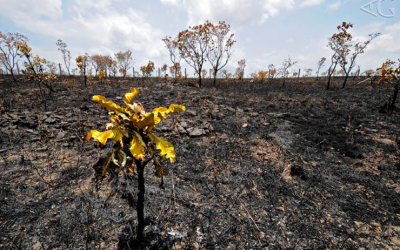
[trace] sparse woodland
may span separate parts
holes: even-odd
[[[156,66],[150,57],[147,65],[135,67],[135,53],[129,50],[117,52],[113,55],[84,53],[73,59],[65,41],[56,41],[61,63],[57,64],[35,54],[26,36],[16,33],[0,33],[0,216],[0,249],[400,249],[400,111],[397,107],[400,84],[400,59],[390,58],[363,72],[356,62],[358,55],[368,52],[368,45],[381,34],[370,34],[368,41],[354,41],[351,32],[354,24],[343,22],[326,42],[332,55],[323,55],[313,68],[299,69],[297,61],[288,57],[282,62],[275,62],[256,72],[246,72],[246,59],[238,60],[235,72],[229,72],[226,67],[234,52],[235,39],[225,21],[214,24],[207,22],[162,39],[171,61]],[[191,78],[181,64],[183,60],[196,74]]]

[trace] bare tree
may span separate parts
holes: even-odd
[[[167,64],[163,64],[162,68],[161,66],[161,71],[162,71],[165,78],[166,78],[166,72],[168,68],[168,65]]]
[[[71,77],[70,69],[70,65],[71,57],[70,52],[67,48],[67,44],[60,39],[59,39],[56,44],[58,46],[58,50],[62,52],[64,64],[66,67],[69,77]]]
[[[317,79],[318,79],[320,71],[320,70],[324,65],[326,61],[326,58],[324,57],[323,56],[319,62],[318,60],[317,67],[318,65],[316,73],[317,77]]]
[[[171,75],[174,76],[175,80],[178,78],[181,78],[179,77],[182,73],[181,72],[181,68],[180,63],[176,62],[178,63],[176,63],[173,65],[169,67]]]
[[[206,23],[192,27],[179,33],[177,39],[179,52],[181,57],[185,60],[187,64],[191,66],[195,71],[198,76],[199,82],[199,87],[201,87],[202,79],[201,71],[208,55],[209,47],[208,45],[210,37],[209,34],[209,28],[213,25],[207,21]]]
[[[177,66],[175,65],[180,65],[181,58],[178,46],[178,38],[173,39],[172,37],[165,37],[165,38],[161,40],[164,42],[170,54],[170,59],[172,63],[172,67]],[[178,70],[175,70],[173,76],[176,82],[178,74]]]
[[[53,62],[48,61],[47,60],[46,65],[50,74],[55,75],[56,75],[57,68],[58,66],[57,64]]]
[[[85,76],[84,77],[84,83],[86,88],[87,86],[87,77],[86,73],[89,65],[89,57],[88,53],[85,53],[85,55],[80,55],[75,59],[78,67],[80,69],[81,75]]]
[[[132,68],[134,61],[132,57],[132,52],[129,50],[125,51],[127,52],[121,52],[115,53],[115,55],[118,67],[119,67],[119,70],[122,74],[125,77],[128,70]]]
[[[207,57],[212,67],[214,82],[213,80],[214,87],[216,83],[216,78],[218,71],[225,67],[232,54],[231,48],[236,41],[233,38],[234,34],[228,35],[230,31],[230,25],[220,21],[218,25],[208,25],[208,33],[210,37],[209,44],[209,51]]]
[[[312,75],[312,73],[313,69],[309,68],[307,69],[305,69],[307,77],[311,77]]]
[[[223,78],[228,79],[228,71],[225,69],[224,69],[220,72],[222,73],[222,77],[225,77]]]
[[[107,62],[108,56],[107,56],[96,54],[89,56],[89,60],[95,71],[95,76],[97,76],[98,72],[101,71],[106,71],[107,67]]]
[[[18,33],[9,33],[5,34],[0,32],[0,62],[3,66],[7,72],[8,72],[12,75],[14,82],[17,82],[17,79],[15,77],[14,70],[18,63],[18,46],[21,44],[26,43],[29,39],[25,36]]]
[[[345,88],[349,74],[356,64],[356,59],[358,55],[364,53],[367,46],[372,40],[380,35],[380,33],[374,33],[369,35],[369,39],[364,42],[354,42],[352,35],[348,33],[348,29],[352,28],[354,24],[343,22],[341,26],[340,24],[337,28],[339,32],[334,34],[329,39],[328,47],[334,51],[333,60],[334,64],[331,64],[336,66],[338,63],[343,70],[345,74],[345,78],[343,83],[342,88]]]
[[[292,61],[290,57],[287,58],[289,59],[284,59],[283,63],[282,64],[282,68],[280,68],[280,74],[282,75],[283,79],[283,84],[282,86],[286,85],[285,84],[286,79],[288,76],[290,74],[288,69],[293,66],[297,64],[299,62],[297,61]]]
[[[238,66],[239,66],[236,70],[235,74],[238,79],[243,81],[244,77],[244,71],[246,64],[246,60],[244,59],[238,61]]]

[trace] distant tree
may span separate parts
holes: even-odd
[[[307,69],[305,69],[307,77],[313,76],[312,75],[312,73],[313,69],[309,68]]]
[[[169,65],[165,64],[161,67],[161,71],[163,72],[164,77],[166,77],[166,72],[168,68],[168,66]]]
[[[380,33],[374,33],[369,35],[369,39],[364,42],[354,42],[353,37],[348,31],[348,29],[352,28],[354,24],[343,22],[341,26],[340,24],[337,28],[339,32],[334,34],[329,39],[328,47],[334,51],[333,60],[335,68],[337,64],[344,70],[345,74],[345,78],[343,83],[342,88],[345,88],[349,74],[356,64],[356,59],[358,55],[364,53],[367,46],[372,40],[380,35]]]
[[[85,53],[85,55],[79,55],[75,60],[77,65],[80,70],[82,76],[83,75],[84,77],[84,83],[86,88],[87,86],[87,77],[86,73],[89,66],[89,57],[88,53]]]
[[[280,72],[283,78],[283,87],[285,84],[286,78],[288,77],[289,73],[288,69],[297,64],[299,62],[297,61],[292,61],[290,57],[287,58],[289,59],[284,59],[283,63],[282,64],[282,68],[280,68]]]
[[[223,78],[228,79],[228,74],[227,76],[228,73],[226,69],[224,69],[220,72],[222,73],[222,77],[225,77]]]
[[[201,73],[203,78],[205,78],[207,74],[207,70],[206,69],[202,69]]]
[[[201,83],[202,79],[201,73],[204,64],[207,58],[209,49],[209,39],[210,41],[209,28],[213,25],[207,21],[206,23],[192,27],[179,33],[177,39],[179,52],[181,57],[185,60],[187,64],[191,66],[195,71],[198,76],[199,82],[199,87],[202,87]]]
[[[67,44],[60,39],[59,39],[56,44],[58,46],[58,50],[61,51],[63,58],[64,64],[67,70],[69,77],[71,77],[70,69],[70,65],[71,57],[70,52],[67,48]]]
[[[127,71],[132,68],[133,64],[132,52],[129,50],[125,51],[127,52],[121,52],[115,53],[115,56],[117,64],[119,68],[119,72],[121,73],[123,77],[126,77]]]
[[[317,72],[316,70],[317,79],[318,79],[321,67],[323,67],[326,61],[326,58],[324,57],[323,56],[319,62],[318,60],[317,67]]]
[[[269,78],[271,78],[270,82],[272,82],[273,81],[275,77],[277,72],[276,68],[274,64],[270,64],[268,67],[269,71]]]
[[[181,59],[178,41],[178,38],[166,37],[165,38],[161,40],[165,43],[165,45],[169,52],[171,61],[173,66],[179,64],[180,64]],[[176,73],[172,75],[174,77],[175,81],[177,80],[178,72],[179,71],[173,71]]]
[[[118,71],[119,72],[120,72],[123,77],[126,77],[127,72],[128,71],[123,68],[119,68]]]
[[[209,42],[209,49],[207,56],[208,60],[212,66],[213,72],[213,76],[214,80],[213,83],[215,87],[217,73],[224,67],[225,67],[229,60],[232,54],[231,48],[236,41],[233,38],[234,34],[228,35],[230,31],[230,25],[220,21],[218,25],[208,25],[208,32],[207,32],[210,37]]]
[[[105,56],[104,58],[106,67],[106,71],[108,71],[110,76],[110,73],[112,73],[114,78],[115,78],[118,71],[117,65],[117,61],[115,60],[110,56]]]
[[[334,73],[337,75],[345,76],[346,74],[345,70],[341,69],[337,71]]]
[[[48,61],[47,60],[46,65],[48,69],[48,72],[53,75],[55,75],[57,70],[57,66],[58,66],[57,64],[53,62]]]
[[[383,63],[381,67],[376,70],[380,72],[381,78],[378,83],[388,83],[393,86],[393,92],[392,96],[389,101],[387,108],[389,110],[394,110],[399,90],[400,90],[400,59],[397,67],[396,69],[396,64],[395,62],[388,59],[385,63]]]
[[[106,76],[106,71],[104,70],[100,70],[98,73],[98,77],[100,82],[102,83],[104,79]]]
[[[367,76],[370,80],[370,84],[372,85],[378,78],[380,75],[380,71],[372,69],[369,69],[365,71],[361,74]]]
[[[256,73],[255,74],[253,73],[255,75],[253,76],[256,81],[263,82],[267,82],[268,80],[268,71],[263,71],[261,70]]]
[[[155,68],[154,63],[155,62],[149,61],[147,66],[142,66],[140,69],[145,77],[151,77],[151,75]]]
[[[97,76],[99,71],[105,71],[107,70],[107,66],[108,56],[107,56],[96,54],[89,56],[90,61],[95,71],[95,76]]]
[[[244,59],[238,61],[238,68],[236,70],[235,75],[239,80],[243,80],[244,76],[244,71],[246,64],[246,60]]]
[[[182,77],[179,77],[179,75],[182,75],[180,63],[178,62],[175,63],[175,64],[169,67],[171,75],[175,77],[174,78],[175,80]]]
[[[18,82],[15,76],[14,71],[17,66],[18,62],[18,46],[21,44],[26,43],[29,39],[25,36],[18,33],[9,33],[5,34],[0,32],[0,63],[3,65],[4,69],[12,75],[14,82]]]
[[[363,75],[364,75],[368,77],[373,76],[371,75],[375,74],[376,71],[372,69],[367,69],[369,70],[366,70],[360,74]]]

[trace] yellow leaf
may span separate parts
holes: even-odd
[[[86,135],[85,140],[86,141],[90,140],[92,138],[97,142],[98,142],[103,145],[106,145],[108,139],[113,139],[114,141],[115,136],[113,132],[114,131],[108,130],[110,131],[100,132],[96,130],[92,130]]]
[[[169,114],[175,113],[177,112],[184,111],[186,110],[185,106],[182,105],[172,104],[169,106],[168,113]]]
[[[164,107],[160,107],[153,110],[152,113],[156,114],[155,115],[155,122],[156,126],[160,121],[161,123],[161,118],[166,119],[169,114],[170,116],[170,114],[182,111],[185,111],[186,109],[184,106],[175,104],[171,104],[168,109]]]
[[[126,93],[125,96],[124,102],[126,105],[131,104],[132,104],[135,98],[139,93],[139,90],[135,88],[134,87],[131,91]]]
[[[143,129],[147,127],[147,131],[151,131],[155,126],[156,125],[155,121],[155,117],[153,113],[146,113],[144,118],[140,119],[139,117],[135,115],[133,117],[132,116],[134,125],[140,129]]]
[[[115,142],[119,141],[121,138],[122,140],[123,134],[119,129],[115,129],[113,130],[112,131],[114,136],[111,139]]]
[[[132,142],[131,140],[131,144],[130,151],[134,158],[137,160],[143,161],[145,157],[145,154],[144,147],[141,142],[143,142],[143,141],[140,135],[135,132],[134,131],[134,136]]]
[[[165,119],[167,116],[168,109],[164,107],[160,107],[155,109],[152,111],[152,113],[160,115]]]
[[[160,150],[160,156],[164,156],[166,159],[170,159],[171,163],[175,162],[175,153],[174,148],[172,144],[168,142],[163,138],[155,136],[153,133],[149,133],[149,136],[152,141],[156,144],[156,148]]]
[[[122,113],[125,112],[125,109],[123,108],[111,101],[107,101],[105,97],[101,95],[96,95],[94,96],[93,96],[92,100],[97,102],[101,105],[105,107],[110,110]]]
[[[151,112],[154,114],[155,120],[155,125],[159,124],[161,122],[161,118],[167,118],[167,113],[165,113],[169,110],[168,109],[164,107],[160,107],[155,109]]]

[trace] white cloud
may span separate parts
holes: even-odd
[[[46,23],[54,22],[60,19],[63,15],[62,4],[62,0],[40,0],[22,1],[18,1],[0,0],[0,16],[6,17],[12,20],[16,25],[24,28],[31,31],[36,32],[40,32],[40,30],[45,30],[49,32],[57,32],[57,29],[47,30],[45,29],[48,28]]]
[[[238,0],[234,1],[228,0],[160,0],[165,5],[174,5],[182,8],[187,11],[189,25],[196,25],[204,22],[209,19],[212,22],[224,21],[235,26],[242,26],[247,24],[262,23],[266,21],[271,16],[277,15],[282,10],[291,10],[294,6],[294,0],[254,0],[250,1],[246,0]]]
[[[331,10],[337,10],[341,7],[342,3],[341,1],[338,1],[328,6],[328,9]]]
[[[374,53],[381,53],[383,57],[389,58],[393,60],[395,60],[398,58],[392,58],[395,53],[399,54],[400,52],[400,45],[398,42],[400,38],[400,22],[397,23],[392,25],[385,26],[384,31],[383,31],[381,36],[378,37],[374,40],[373,40],[369,46],[370,51]]]
[[[135,62],[146,64],[150,60],[158,58],[166,57],[167,53],[163,47],[164,45],[161,40],[162,35],[161,30],[152,27],[146,20],[146,15],[130,8],[127,8],[121,12],[116,11],[113,7],[112,3],[119,0],[99,0],[95,2],[87,0],[77,0],[70,2],[68,6],[63,6],[61,0],[40,0],[20,1],[0,0],[0,15],[8,18],[18,26],[23,28],[38,35],[46,36],[46,41],[54,39],[54,48],[48,48],[52,53],[46,52],[46,49],[40,49],[40,46],[32,46],[38,49],[33,51],[34,54],[41,53],[40,55],[45,56],[52,61],[60,61],[60,57],[55,45],[57,39],[61,39],[66,42],[73,57],[86,52],[90,54],[94,53],[105,54],[112,54],[116,52],[129,50],[133,51],[134,58],[140,58]],[[63,9],[69,9],[71,13],[63,17]]]
[[[63,15],[62,4],[62,0],[38,0],[22,1],[18,1],[0,0],[0,15],[19,21],[19,23],[28,22],[30,18],[37,16],[42,16],[53,20],[57,19]]]
[[[117,1],[119,0],[98,0],[94,1],[90,0],[78,0],[80,1],[75,1],[75,3],[74,10],[80,12],[88,10],[91,10],[93,13],[93,10],[99,10],[104,11],[111,7],[113,2]]]
[[[304,0],[300,5],[300,7],[305,7],[314,6],[322,4],[325,0]]]

